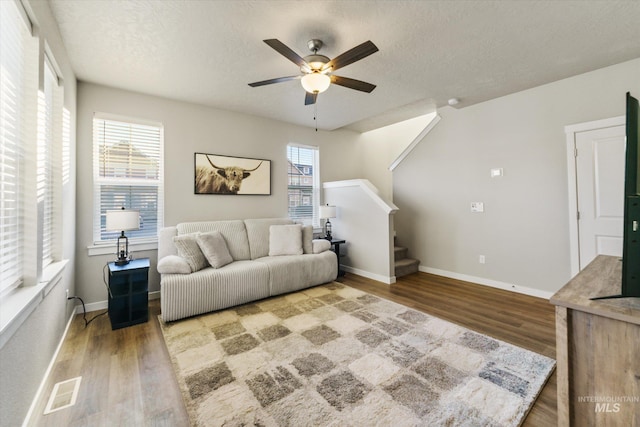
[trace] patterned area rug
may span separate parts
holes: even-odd
[[[444,426],[517,426],[522,422],[555,365],[554,360],[494,339],[400,305],[334,282],[330,284],[168,324],[160,323],[192,424],[196,426]]]

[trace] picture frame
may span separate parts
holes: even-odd
[[[266,159],[250,158],[195,152],[194,157],[194,194],[221,195],[271,195],[271,161]]]

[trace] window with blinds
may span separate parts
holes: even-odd
[[[93,123],[94,158],[94,239],[96,243],[117,239],[119,232],[105,231],[106,211],[124,208],[140,211],[140,230],[126,232],[129,241],[156,239],[158,231],[162,226],[163,198],[163,125],[146,123],[132,119],[116,119],[95,115]]]
[[[25,254],[24,235],[30,224],[25,224],[25,178],[27,174],[25,167],[25,156],[32,156],[33,146],[34,112],[36,107],[38,46],[36,39],[32,37],[29,24],[16,2],[0,1],[0,80],[0,252],[0,294],[22,284],[24,278]]]
[[[311,225],[317,228],[320,227],[319,216],[320,191],[319,166],[319,151],[317,147],[290,144],[287,146],[288,172],[288,215],[290,219],[307,225]]]

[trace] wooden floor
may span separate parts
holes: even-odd
[[[81,315],[75,317],[29,424],[30,426],[188,426],[188,419],[158,323],[159,300],[150,301],[150,319],[148,323],[112,331],[107,316],[101,316],[86,327]],[[342,283],[450,321],[515,345],[555,358],[555,322],[553,306],[546,300],[423,273],[416,273],[400,279],[392,286],[350,274],[340,279]],[[556,426],[556,374],[554,373],[544,388],[523,425],[528,426]],[[47,415],[42,415],[54,383],[82,375],[82,382],[77,403],[73,406]],[[90,318],[100,312],[93,312],[86,317]]]

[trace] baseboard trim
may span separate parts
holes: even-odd
[[[60,351],[75,315],[75,311],[73,311],[70,316],[64,331],[56,349],[45,372],[44,376],[34,397],[31,404],[28,412],[23,422],[22,427],[28,426],[36,406],[43,391],[49,376],[52,370],[58,355]]]
[[[367,278],[381,282],[387,284],[391,284],[396,283],[396,276],[385,276],[359,269],[348,266],[342,265],[340,267],[345,271],[351,273]]]
[[[458,273],[448,271],[420,265],[418,269],[422,272],[474,283],[495,288],[514,292],[545,299],[550,299],[554,293],[553,292],[545,291],[494,280]]]
[[[103,301],[99,301],[94,303],[89,303],[85,304],[86,312],[90,312],[95,311],[106,309],[108,308],[108,299]],[[154,292],[149,292],[148,297],[149,300],[160,299],[160,291],[152,291]],[[83,314],[82,304],[76,305],[75,314]]]

